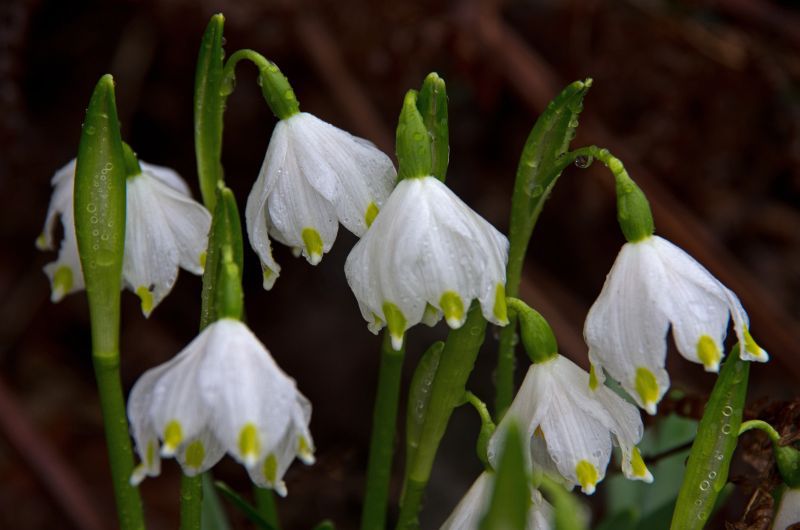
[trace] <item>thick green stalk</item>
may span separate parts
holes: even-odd
[[[387,330],[383,335],[377,394],[374,409],[366,487],[361,526],[362,530],[381,530],[385,528],[385,524],[395,437],[404,352],[404,346],[398,351],[393,349],[390,334]]]
[[[415,529],[419,527],[418,516],[423,494],[429,479],[437,451],[453,410],[464,401],[466,383],[473,369],[476,358],[484,339],[487,322],[483,317],[479,305],[474,303],[468,313],[467,320],[461,328],[451,331],[446,341],[432,385],[430,399],[419,440],[419,445],[415,452],[413,461],[406,463],[409,466],[397,529]]]
[[[180,519],[180,530],[200,530],[202,518],[202,503],[203,491],[202,474],[191,477],[182,474],[181,480]]]
[[[141,500],[137,489],[129,483],[134,464],[119,368],[120,295],[125,229],[126,182],[125,161],[115,103],[113,77],[105,74],[97,84],[87,109],[78,152],[74,193],[75,228],[89,305],[92,336],[92,354],[102,412],[120,528],[126,530],[143,529],[144,525]]]
[[[536,122],[524,146],[517,170],[512,200],[509,230],[509,251],[505,291],[507,296],[518,297],[523,265],[530,238],[544,204],[564,167],[558,164],[566,152],[578,124],[577,119],[583,107],[583,99],[591,84],[591,79],[571,83],[552,101]],[[509,315],[509,324],[501,330],[496,375],[495,420],[499,421],[513,399],[514,387],[516,317]]]
[[[254,489],[255,504],[258,512],[266,522],[270,524],[275,530],[280,530],[280,524],[274,495],[271,489],[261,488],[256,486]]]

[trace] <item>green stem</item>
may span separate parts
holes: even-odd
[[[134,468],[133,458],[123,394],[119,370],[119,352],[100,352],[94,351],[92,356],[99,394],[105,433],[108,447],[112,478],[120,526],[124,530],[137,530],[145,528],[141,500],[138,489],[130,485],[129,481]]]
[[[256,486],[254,489],[254,494],[256,507],[259,513],[265,521],[269,523],[275,530],[280,530],[280,524],[274,495],[271,489],[261,488]]]
[[[429,479],[438,448],[454,408],[463,403],[466,383],[473,369],[478,352],[483,342],[487,323],[481,314],[479,305],[474,303],[468,313],[467,320],[461,328],[451,331],[445,344],[436,374],[432,384],[430,400],[420,435],[419,444],[412,461],[407,463],[409,467],[408,476],[400,510],[398,529],[415,529],[419,527],[418,516],[423,494]]]
[[[762,420],[750,420],[741,424],[739,431],[739,435],[743,434],[743,433],[753,429],[758,429],[766,433],[773,443],[778,443],[780,440],[780,434],[768,423]]]
[[[404,346],[398,352],[392,348],[391,335],[387,330],[383,334],[377,396],[374,408],[372,432],[370,446],[365,497],[362,513],[361,530],[381,530],[385,528],[386,514],[397,418],[404,352]]]
[[[259,53],[249,49],[242,49],[233,53],[223,68],[221,93],[225,98],[233,91],[235,84],[235,69],[238,62],[244,59],[253,63],[259,69],[259,85],[261,86],[262,94],[274,115],[279,119],[283,120],[299,113],[299,103],[293,90],[288,80],[281,72],[277,66]]]
[[[199,474],[193,477],[182,475],[181,479],[180,514],[180,530],[200,530],[201,526],[202,512],[202,502],[203,492],[202,475]]]

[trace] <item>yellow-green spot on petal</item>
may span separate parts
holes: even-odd
[[[313,452],[307,439],[303,436],[299,436],[298,439],[298,450],[297,450],[299,458],[306,464],[313,464],[315,459],[314,460]]]
[[[370,202],[366,210],[365,215],[365,222],[368,228],[370,227],[374,220],[377,216],[379,212],[379,208],[377,206],[374,202]]]
[[[426,307],[422,318],[422,322],[428,326],[432,327],[438,323],[438,321],[441,317],[439,310],[430,304],[426,302]]]
[[[464,304],[459,294],[453,291],[445,291],[440,298],[440,306],[445,316],[446,321],[451,328],[456,329],[462,326],[465,319]]]
[[[302,232],[302,237],[307,255],[309,260],[312,265],[316,265],[321,261],[323,253],[323,243],[319,232],[313,228],[304,228]]]
[[[260,450],[260,443],[256,426],[252,423],[247,423],[241,430],[239,436],[239,450],[242,457],[249,465],[254,464],[258,458]]]
[[[645,464],[643,460],[640,452],[638,447],[634,447],[632,451],[631,460],[631,464],[634,477],[648,479],[652,480],[652,476]]]
[[[156,446],[155,442],[151,440],[147,445],[146,453],[145,458],[145,463],[148,468],[152,467],[155,462],[155,456]]]
[[[193,468],[198,469],[202,466],[203,461],[205,457],[205,450],[201,441],[197,440],[188,445],[185,456],[186,465]]]
[[[52,295],[53,301],[58,301],[72,289],[73,283],[73,274],[71,268],[65,265],[57,268],[53,276],[53,291]]]
[[[200,253],[199,258],[199,262],[200,266],[204,269],[206,264],[207,255],[206,251],[204,251]]]
[[[175,449],[179,446],[183,438],[182,429],[180,423],[176,420],[172,420],[165,426],[163,439],[164,441],[164,451],[169,454],[174,453]]]
[[[494,306],[493,307],[493,315],[500,325],[506,325],[508,321],[505,291],[505,285],[500,283],[496,286]]]
[[[153,299],[152,294],[149,289],[145,286],[140,286],[136,288],[136,293],[139,297],[141,301],[141,307],[143,312],[145,316],[149,316],[153,309]]]
[[[390,302],[384,302],[382,309],[384,314],[391,337],[393,348],[398,352],[402,346],[404,333],[406,329],[407,320],[400,309],[394,304]]]
[[[659,386],[655,376],[652,371],[643,367],[636,368],[635,388],[647,412],[654,415],[656,411],[656,406],[659,396]]]
[[[715,341],[709,335],[702,335],[699,339],[697,345],[697,353],[698,357],[703,364],[706,370],[716,372],[719,370],[719,362],[721,358],[721,352]]]
[[[575,469],[577,478],[583,492],[587,494],[592,494],[595,490],[599,475],[597,468],[590,462],[586,460],[580,460]]]
[[[591,364],[589,374],[589,386],[591,390],[596,390],[599,384],[594,364]]]
[[[43,233],[38,236],[35,242],[36,247],[40,250],[45,250],[48,248],[48,244],[46,235]]]
[[[263,466],[263,470],[264,476],[267,482],[271,484],[275,484],[277,477],[278,463],[275,454],[271,453],[267,457],[264,462]]]
[[[744,341],[745,351],[751,355],[757,358],[764,358],[765,354],[763,349],[756,343],[749,331],[748,326],[743,326]]]

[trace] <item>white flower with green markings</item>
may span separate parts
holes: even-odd
[[[126,179],[126,222],[123,273],[124,285],[139,296],[143,313],[148,316],[173,287],[177,277],[179,267],[198,275],[203,273],[208,233],[212,217],[203,206],[193,200],[186,184],[177,173],[168,168],[140,162],[141,172]],[[38,248],[45,250],[54,248],[54,232],[56,219],[60,216],[64,235],[60,245],[58,259],[43,268],[51,282],[51,298],[56,303],[66,295],[84,288],[84,281],[78,251],[74,222],[73,199],[75,164],[74,159],[57,172],[51,181],[54,188],[43,231],[36,242]]]
[[[207,470],[219,461],[226,452],[246,466],[252,480],[259,486],[272,488],[281,495],[287,495],[282,477],[296,456],[307,464],[313,463],[313,444],[309,429],[311,405],[297,389],[294,381],[280,369],[264,346],[241,321],[225,318],[212,323],[173,359],[146,372],[133,387],[128,404],[128,414],[141,463],[134,471],[130,482],[137,485],[147,476],[160,474],[160,457],[176,456],[186,476],[194,476]]]
[[[584,333],[596,377],[602,381],[604,370],[620,383],[639,405],[651,414],[655,414],[657,405],[669,386],[669,377],[665,368],[667,348],[667,334],[670,327],[679,352],[688,360],[703,364],[707,371],[717,372],[723,355],[723,345],[730,317],[740,344],[742,359],[765,362],[769,358],[767,352],[758,346],[748,331],[749,320],[736,295],[715,278],[707,270],[684,251],[663,238],[653,235],[623,246],[606,280],[601,293],[587,315]]]
[[[478,530],[481,526],[481,522],[487,511],[492,497],[494,478],[494,473],[484,471],[476,480],[448,518],[439,530]],[[524,530],[549,530],[553,528],[553,508],[542,496],[538,490],[531,489],[531,504],[528,511],[528,517]]]
[[[443,315],[452,329],[462,327],[472,300],[479,300],[484,318],[500,326],[508,323],[505,299],[505,270],[508,252],[508,240],[489,223],[465,204],[441,181],[431,176],[403,179],[394,190],[371,228],[352,250],[345,263],[345,271],[348,282],[355,295],[363,316],[374,334],[387,325],[394,349],[401,348],[405,331],[421,321],[433,326]]]
[[[298,255],[302,253],[311,265],[316,265],[331,248],[336,237],[339,223],[359,237],[367,230],[394,186],[397,173],[389,157],[365,140],[351,135],[307,113],[297,113],[276,124],[259,176],[248,197],[246,208],[246,222],[250,243],[259,256],[262,264],[264,289],[271,289],[281,269],[273,258],[269,237],[293,248]]]
[[[530,442],[530,457],[535,468],[563,478],[570,487],[579,485],[584,493],[592,495],[597,484],[603,479],[612,451],[612,445],[619,445],[622,455],[622,470],[626,478],[650,482],[654,479],[644,464],[637,446],[643,435],[642,421],[637,408],[591,378],[589,374],[565,357],[556,354],[549,360],[531,365],[515,398],[489,443],[489,459],[495,463],[508,423],[514,421],[524,429]]]

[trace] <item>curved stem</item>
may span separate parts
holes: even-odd
[[[475,302],[469,311],[465,324],[460,328],[450,332],[441,355],[438,368],[432,384],[430,400],[420,435],[419,444],[412,461],[407,463],[408,469],[406,486],[403,495],[397,529],[415,529],[419,527],[418,516],[423,494],[429,479],[438,448],[454,408],[463,403],[466,382],[473,369],[478,352],[483,342],[487,323],[481,313],[480,306]]]
[[[361,525],[362,530],[381,530],[385,528],[385,523],[394,446],[404,353],[404,347],[397,351],[392,346],[390,333],[386,330],[383,335],[377,394],[374,410],[366,486]]]
[[[768,423],[762,420],[756,420],[747,421],[741,424],[739,431],[739,435],[743,434],[743,433],[753,429],[758,429],[766,433],[772,442],[777,444],[780,440],[780,434]]]

